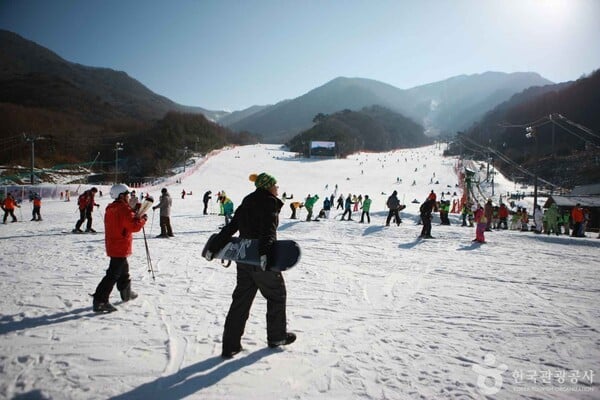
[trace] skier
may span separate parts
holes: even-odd
[[[205,193],[203,196],[203,205],[204,203],[203,215],[207,215],[208,214],[207,212],[208,204],[211,198],[211,194],[212,192],[210,190],[206,192]]]
[[[210,261],[213,255],[219,251],[238,230],[240,238],[259,239],[259,253],[261,257],[261,266],[253,266],[241,263],[237,263],[237,283],[232,295],[232,302],[227,315],[224,328],[221,357],[227,359],[231,358],[242,350],[241,340],[254,298],[259,289],[267,301],[267,339],[269,347],[273,348],[293,343],[296,339],[296,334],[287,331],[286,322],[286,288],[282,272],[269,270],[267,266],[267,255],[271,246],[277,239],[277,227],[279,223],[279,215],[283,202],[277,198],[278,188],[276,178],[264,172],[258,175],[254,174],[250,175],[250,180],[254,182],[256,190],[245,197],[236,211],[231,223],[222,229],[213,241],[205,257]]]
[[[504,229],[508,229],[508,227],[507,220],[509,215],[509,211],[507,207],[504,203],[502,203],[499,208],[498,213],[499,221],[498,228]]]
[[[17,222],[17,219],[15,215],[14,216],[14,211],[15,207],[20,208],[20,205],[17,204],[14,198],[11,193],[8,193],[6,198],[3,200],[2,205],[2,209],[4,212],[3,223],[6,224],[6,221],[9,214],[12,218],[12,222]]]
[[[171,197],[166,188],[161,188],[161,195],[159,199],[159,204],[152,207],[153,210],[160,209],[160,224],[161,232],[156,238],[166,238],[174,236],[170,222],[170,216],[172,201]]]
[[[337,200],[337,203],[336,210],[342,208],[340,209],[344,209],[344,201],[343,194],[340,194],[340,195]]]
[[[140,231],[145,224],[147,219],[146,215],[138,217],[128,204],[129,188],[123,184],[116,184],[111,189],[110,194],[114,201],[107,206],[104,219],[105,227],[105,240],[106,252],[111,261],[104,277],[98,285],[93,295],[93,311],[99,313],[106,313],[118,310],[109,302],[110,293],[116,283],[123,303],[138,297],[137,293],[131,290],[131,282],[127,257],[132,254],[133,233]]]
[[[401,220],[398,213],[399,211],[400,203],[397,197],[397,192],[395,189],[392,194],[388,198],[386,202],[386,206],[387,206],[389,210],[388,215],[386,219],[386,226],[389,226],[392,216],[393,216],[398,227],[402,221]]]
[[[370,223],[370,213],[369,215],[371,203],[372,202],[368,195],[365,195],[363,203],[361,208],[362,210],[361,218],[360,223],[364,223],[364,218],[366,215],[367,219],[367,223],[371,224]]]
[[[84,231],[93,233],[97,232],[92,228],[92,217],[93,207],[95,206],[99,208],[99,204],[95,203],[94,199],[95,195],[98,191],[96,187],[92,187],[91,189],[85,191],[79,196],[78,201],[78,205],[80,213],[80,218],[77,222],[75,227],[72,232],[75,233],[82,233],[81,226],[87,218],[86,230]]]
[[[38,193],[34,193],[32,197],[33,206],[32,213],[32,217],[31,221],[42,221],[41,214],[41,203],[42,203],[40,195]]]
[[[571,212],[571,218],[573,222],[573,228],[572,237],[581,237],[585,236],[583,232],[581,232],[581,228],[584,222],[584,216],[583,209],[578,202]]]

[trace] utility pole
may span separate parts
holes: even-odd
[[[30,181],[31,185],[35,185],[34,169],[35,147],[35,141],[38,140],[43,140],[44,138],[40,136],[28,136],[23,133],[23,136],[26,141],[31,143],[31,162]]]
[[[538,143],[536,131],[533,127],[526,127],[526,138],[533,138],[535,142],[535,150],[534,157],[535,165],[537,168],[539,154],[538,153]],[[537,170],[534,166],[534,203],[533,207],[535,212],[537,204],[538,182],[538,175]]]
[[[184,152],[183,169],[184,174],[186,170],[187,156],[188,147],[186,145],[184,148]]]
[[[115,145],[115,178],[114,183],[117,184],[118,182],[118,152],[123,150],[123,143],[119,142],[118,141]]]

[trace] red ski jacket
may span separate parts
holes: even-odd
[[[141,230],[147,219],[135,217],[135,213],[125,201],[117,200],[107,206],[104,219],[105,227],[105,238],[106,252],[109,257],[127,257],[132,254],[132,234]]]

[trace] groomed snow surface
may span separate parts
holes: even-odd
[[[173,197],[172,224],[176,237],[159,240],[158,211],[149,217],[145,232],[156,279],[150,277],[142,232],[135,235],[133,255],[128,259],[137,299],[122,305],[115,287],[111,299],[119,312],[96,316],[91,309],[91,296],[109,264],[104,249],[102,215],[109,200],[109,187],[102,187],[101,208],[94,211],[96,234],[70,234],[77,219],[76,200],[43,199],[42,222],[31,222],[31,204],[26,202],[15,213],[23,222],[0,225],[0,398],[29,399],[477,399],[599,399],[600,331],[599,239],[588,233],[588,238],[538,235],[530,232],[506,231],[486,232],[487,245],[473,244],[474,228],[461,227],[457,215],[451,215],[452,226],[440,226],[437,213],[433,222],[433,240],[416,240],[422,226],[416,225],[419,205],[431,190],[457,192],[456,159],[441,157],[442,149],[435,146],[376,154],[364,153],[341,160],[311,160],[295,158],[272,144],[227,149],[210,156],[178,185],[173,178],[165,183]],[[218,261],[208,262],[199,255],[206,240],[223,222],[223,216],[202,214],[202,193],[225,190],[236,206],[254,188],[247,176],[265,171],[275,175],[282,192],[300,199],[317,192],[322,200],[338,187],[337,194],[368,194],[373,200],[370,224],[358,224],[359,214],[353,213],[353,221],[339,221],[342,210],[332,211],[332,219],[310,222],[290,219],[289,200],[281,211],[278,238],[296,240],[303,250],[300,264],[286,272],[288,329],[298,334],[298,341],[285,348],[269,349],[266,342],[266,301],[258,293],[242,341],[245,350],[229,361],[220,358],[223,327],[236,279],[235,266],[225,270]],[[401,226],[385,227],[385,199],[395,189],[407,205]],[[495,194],[514,190],[515,185],[497,176]],[[157,199],[162,186],[148,189]],[[180,199],[183,188],[192,194]],[[218,210],[213,200],[210,211]]]

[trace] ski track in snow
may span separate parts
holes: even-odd
[[[46,199],[42,208],[43,222],[0,225],[0,285],[2,300],[0,323],[0,398],[81,399],[181,399],[237,399],[241,398],[288,399],[485,399],[477,385],[477,376],[471,369],[490,353],[507,366],[502,391],[488,399],[597,398],[599,387],[594,381],[591,392],[519,391],[527,382],[516,383],[511,374],[516,370],[600,370],[600,325],[598,267],[600,240],[553,237],[510,231],[486,232],[487,245],[471,244],[475,229],[459,227],[458,215],[451,215],[452,226],[442,226],[434,218],[431,240],[417,240],[422,226],[416,225],[418,208],[411,199],[422,200],[431,189],[455,191],[454,160],[441,158],[433,147],[382,154],[355,155],[345,160],[301,161],[271,145],[228,149],[209,159],[180,185],[168,184],[174,202],[172,220],[176,238],[158,240],[158,215],[151,216],[145,231],[156,277],[155,282],[148,271],[142,233],[135,235],[133,255],[129,259],[134,289],[141,297],[129,303],[121,303],[116,288],[111,296],[119,312],[106,315],[93,315],[90,296],[107,268],[100,212],[94,211],[96,235],[75,235],[68,233],[77,219],[75,204]],[[223,325],[235,283],[235,266],[224,268],[199,256],[205,241],[224,221],[217,215],[202,216],[201,196],[207,188],[226,191],[237,206],[252,187],[246,176],[264,170],[275,174],[283,191],[301,201],[309,193],[321,195],[318,204],[339,185],[338,193],[359,192],[372,196],[371,224],[359,224],[360,212],[352,214],[354,221],[340,221],[342,210],[332,210],[332,219],[305,223],[305,209],[292,221],[287,203],[280,214],[279,238],[298,240],[303,254],[299,265],[285,273],[288,296],[288,324],[299,340],[287,348],[273,350],[266,347],[266,301],[257,293],[242,341],[245,350],[232,360],[220,360]],[[402,225],[385,227],[385,199],[395,188],[408,206],[402,213]],[[180,200],[182,187],[195,193]],[[428,185],[433,171],[441,184]],[[24,203],[22,213],[27,217],[31,205]],[[109,199],[99,198],[102,212]],[[162,186],[150,190],[155,196]],[[208,209],[217,212],[213,202]]]

